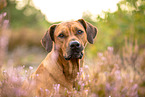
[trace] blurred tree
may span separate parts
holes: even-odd
[[[27,27],[31,28],[36,27],[40,28],[43,24],[43,28],[45,26],[49,27],[48,26],[51,24],[45,20],[45,16],[41,13],[41,11],[36,9],[32,4],[32,0],[23,0],[23,6],[22,4],[18,4],[20,3],[16,0],[7,0],[7,7],[3,9],[0,13],[2,12],[6,12],[8,13],[8,17],[10,21],[10,27],[13,28]]]
[[[123,41],[125,36],[126,37],[129,39],[133,40],[137,39],[140,46],[144,48],[145,46],[145,21],[144,23],[145,19],[145,12],[144,14],[145,6],[145,1],[141,0],[125,0],[121,1],[118,5],[118,10],[115,12],[111,14],[108,13],[107,17],[106,15],[106,19],[108,22],[109,27],[111,28],[112,25],[113,29],[113,32],[117,32],[116,33],[112,40],[116,40],[112,42],[115,48],[116,47],[118,49],[121,47],[119,46],[123,46],[124,41]]]
[[[125,37],[128,39],[135,40],[137,40],[140,48],[145,48],[145,1],[143,0],[123,0],[117,4],[118,8],[118,10],[112,13],[110,12],[104,12],[104,17],[102,18],[101,16],[97,16],[96,21],[95,23],[91,21],[95,21],[90,18],[91,16],[91,14],[84,14],[83,18],[84,18],[89,22],[90,22],[96,26],[97,28],[98,26],[98,35],[96,41],[98,42],[95,42],[96,44],[94,48],[90,49],[93,55],[95,51],[101,51],[105,49],[109,46],[113,46],[115,49],[115,51],[121,50],[119,49],[124,45]]]
[[[6,7],[7,4],[6,0],[0,0],[0,10],[1,10],[5,7]]]
[[[9,37],[11,41],[9,41],[8,48],[9,51],[11,51],[15,49],[16,47],[23,46],[29,47],[36,46],[40,47],[40,41],[44,31],[45,34],[44,28],[46,30],[51,24],[46,20],[44,15],[42,14],[40,10],[36,9],[33,4],[32,0],[20,0],[22,1],[14,0],[6,0],[7,5],[6,7],[2,9],[2,5],[0,2],[0,14],[4,12],[8,13],[6,14],[8,15],[4,18],[9,20],[9,27],[11,30],[12,34],[9,33],[10,37]],[[3,3],[2,0],[1,2]],[[34,36],[35,34],[35,38]]]
[[[9,21],[4,19],[4,18],[6,15],[6,13],[1,13],[0,16],[0,72],[1,72],[1,68],[4,63],[6,56],[7,51],[8,39],[8,33],[7,29],[9,22]],[[5,0],[1,0],[0,3],[0,10],[4,8],[4,6],[5,8],[7,4]],[[1,74],[0,75],[1,77]]]

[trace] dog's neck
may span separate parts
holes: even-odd
[[[44,64],[46,64],[45,66],[51,74],[53,72],[54,74],[54,70],[57,70],[55,71],[60,73],[57,73],[58,74],[53,77],[58,78],[60,76],[64,76],[66,80],[70,83],[73,83],[74,82],[76,77],[77,77],[77,73],[79,72],[80,67],[82,67],[81,63],[80,65],[82,59],[76,59],[74,58],[73,60],[73,58],[69,60],[65,60],[61,51],[53,50],[47,55],[46,59],[47,58],[53,61],[50,62],[52,63],[49,63],[51,65],[51,69],[50,66],[46,65],[48,64],[49,61],[44,61]]]
[[[65,76],[67,80],[72,81],[74,81],[77,76],[78,71],[79,73],[80,65],[80,59],[77,59],[73,58],[75,59],[65,60],[65,59],[60,51],[59,53],[57,61],[58,63],[62,68],[62,71]]]
[[[43,62],[44,67],[46,68],[53,77],[54,79],[58,79],[59,83],[63,84],[64,86],[70,88],[68,87],[72,88],[74,86],[75,80],[77,78],[77,74],[79,71],[81,66],[82,68],[83,64],[82,66],[83,58],[81,59],[77,59],[65,60],[65,58],[64,58],[62,53],[54,50],[52,50],[47,56]],[[50,60],[52,61],[49,61]],[[62,79],[59,79],[60,78]]]

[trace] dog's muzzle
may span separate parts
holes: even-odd
[[[72,58],[81,59],[83,56],[83,52],[82,54],[83,49],[82,45],[77,41],[72,41],[69,43],[69,47],[70,49],[68,57],[65,57],[66,60],[70,60]]]

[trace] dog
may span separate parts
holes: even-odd
[[[90,44],[93,44],[94,39],[97,34],[97,28],[95,27],[91,24],[87,22],[83,19],[78,19],[80,20],[68,22],[64,22],[59,24],[55,24],[49,27],[48,31],[46,32],[41,41],[42,46],[43,46],[48,53],[48,54],[31,77],[36,80],[36,93],[37,95],[41,95],[42,89],[44,92],[47,88],[50,92],[54,92],[54,85],[58,84],[61,93],[66,89],[71,92],[74,86],[75,78],[77,77],[77,73],[78,73],[81,67],[83,67],[84,53],[84,49],[89,41]],[[46,95],[45,91],[44,93],[44,97]]]

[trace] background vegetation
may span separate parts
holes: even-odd
[[[99,97],[106,97],[110,96],[115,97],[145,97],[145,60],[145,0],[123,0],[117,4],[118,10],[112,13],[108,11],[109,12],[104,12],[104,16],[97,15],[95,19],[92,19],[92,14],[84,11],[83,17],[86,21],[91,23],[98,28],[98,34],[94,45],[88,45],[86,49],[87,55],[85,61],[85,68],[83,69],[86,75],[86,78],[82,80],[83,79],[78,78],[80,86],[80,91],[75,91],[71,94],[68,93],[68,95],[80,96]],[[35,8],[31,0],[25,0],[23,6],[19,6],[18,2],[15,0],[0,0],[0,69],[1,67],[0,76],[0,96],[2,97],[13,96],[30,96],[30,93],[28,93],[24,90],[20,89],[24,79],[27,79],[27,76],[36,69],[39,64],[45,57],[47,53],[43,48],[40,43],[42,36],[52,23],[45,20],[45,16],[41,12],[41,11]]]

